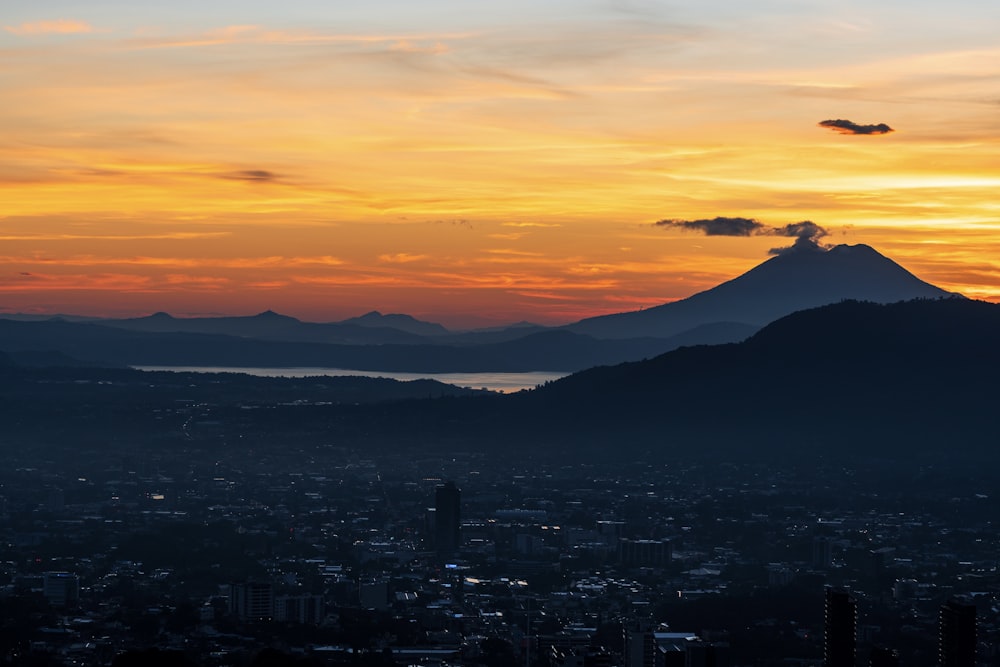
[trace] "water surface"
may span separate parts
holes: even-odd
[[[216,373],[241,373],[264,377],[356,376],[389,378],[404,381],[420,379],[431,379],[461,387],[482,388],[507,393],[533,388],[538,385],[564,377],[568,373],[543,371],[516,373],[492,372],[468,373],[421,373],[353,370],[319,367],[291,367],[275,368],[253,367],[181,366],[134,366],[137,370]]]

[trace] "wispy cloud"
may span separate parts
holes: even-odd
[[[66,257],[52,258],[33,256],[0,256],[0,264],[38,264],[81,267],[124,266],[158,267],[192,269],[198,268],[237,269],[257,270],[262,269],[277,269],[343,266],[344,262],[340,259],[332,256],[291,257],[281,256],[224,258],[214,257],[197,258],[140,256],[126,257],[106,257],[94,255],[76,255]]]
[[[76,20],[46,20],[42,21],[23,23],[17,26],[4,26],[4,30],[9,33],[22,36],[81,34],[94,32],[94,28],[88,23]]]
[[[378,256],[379,261],[389,263],[402,264],[420,261],[428,258],[428,255],[420,254],[397,253],[393,254],[382,254]]]
[[[257,25],[231,25],[181,37],[159,37],[142,34],[131,42],[132,46],[143,48],[172,48],[216,46],[230,44],[289,44],[304,45],[353,44],[365,46],[378,46],[388,51],[429,54],[434,55],[448,52],[447,40],[469,39],[472,33],[403,34],[356,34],[326,33],[308,30],[276,30]]]
[[[131,274],[106,273],[63,274],[55,275],[34,273],[29,276],[20,275],[0,275],[0,292],[45,291],[117,291],[121,292],[148,291],[152,283],[151,277]]]
[[[224,237],[231,235],[231,232],[223,231],[215,232],[177,232],[154,234],[131,234],[127,235],[113,234],[86,234],[64,233],[18,234],[12,234],[0,235],[0,241],[55,241],[78,240],[123,241],[148,240],[192,240]]]
[[[231,172],[221,175],[221,178],[229,180],[235,180],[260,183],[267,182],[273,182],[278,180],[279,176],[273,172],[265,170],[252,169],[254,170],[244,170]]]

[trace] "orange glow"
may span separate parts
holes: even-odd
[[[246,314],[270,309],[313,320],[340,319],[372,310],[409,313],[455,326],[524,320],[554,323],[676,300],[733,277],[761,262],[782,239],[705,237],[653,227],[656,220],[743,216],[778,225],[810,219],[831,231],[828,243],[869,243],[928,281],[973,296],[1000,301],[1000,182],[994,79],[988,76],[1000,50],[955,38],[920,51],[873,49],[851,60],[795,56],[777,37],[624,22],[566,24],[564,32],[467,25],[407,30],[346,30],[334,21],[304,27],[259,20],[193,27],[101,23],[80,18],[23,17],[0,30],[0,75],[5,78],[0,147],[0,310],[130,316],[152,312]],[[873,44],[891,37],[872,25],[827,17],[806,30],[818,48]],[[883,136],[845,136],[815,126],[819,120],[844,116],[863,122],[887,122],[898,131]]]

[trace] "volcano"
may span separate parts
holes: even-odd
[[[838,245],[827,250],[817,245],[798,246],[768,260],[736,278],[682,300],[643,310],[588,318],[567,326],[570,331],[600,338],[670,337],[705,325],[725,322],[762,326],[793,312],[849,300],[891,303],[916,299],[932,299],[957,296],[918,278],[898,264],[867,245]]]

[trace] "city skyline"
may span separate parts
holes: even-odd
[[[9,9],[0,23],[6,138],[0,146],[0,235],[4,240],[0,311],[131,316],[165,310],[177,315],[248,314],[270,309],[313,321],[334,321],[372,310],[402,312],[457,327],[528,320],[551,324],[646,307],[689,296],[746,271],[792,239],[780,230],[808,219],[820,227],[819,243],[868,243],[929,282],[971,297],[999,300],[996,136],[998,7],[970,0],[951,5],[891,1],[863,7],[814,2],[698,3],[636,2],[465,4],[451,2],[289,3],[88,3],[48,0]],[[706,226],[656,223],[709,221],[719,217],[758,222],[746,235],[705,235]]]

